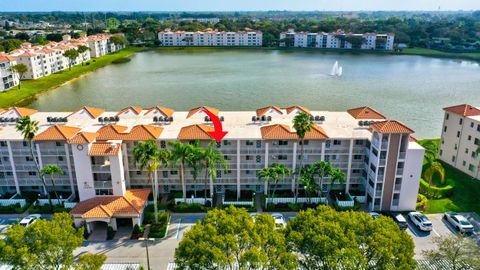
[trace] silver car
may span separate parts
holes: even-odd
[[[275,222],[276,227],[278,227],[282,228],[286,227],[286,223],[283,214],[279,213],[272,213],[271,215],[273,218]]]
[[[473,226],[464,216],[457,213],[452,212],[450,213],[446,213],[445,216],[446,220],[458,231],[462,233],[472,233],[474,232],[474,228]]]
[[[433,227],[432,222],[423,214],[419,212],[410,212],[408,215],[409,218],[414,224],[417,228],[423,231],[432,231]]]
[[[36,220],[41,218],[41,215],[39,214],[32,214],[30,215],[25,217],[21,220],[19,224],[22,226],[27,227],[28,227],[36,221]]]

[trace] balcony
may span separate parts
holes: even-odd
[[[396,175],[399,176],[403,175],[403,173],[404,169],[402,168],[397,168]]]
[[[94,188],[112,188],[112,184],[111,181],[94,181]]]
[[[97,164],[93,164],[92,167],[92,172],[110,172],[110,164],[102,164],[104,165]]]
[[[399,158],[400,160],[404,160],[406,157],[406,152],[400,152],[399,154]]]

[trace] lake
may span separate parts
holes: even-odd
[[[376,54],[338,53],[302,50],[230,49],[190,49],[186,50],[159,50],[142,52],[134,55],[131,62],[108,66],[40,96],[29,106],[44,111],[70,111],[85,105],[100,107],[109,110],[118,110],[129,105],[148,106],[161,105],[184,111],[202,105],[214,106],[222,110],[252,110],[268,105],[288,106],[293,105],[302,105],[312,110],[341,110],[364,105],[372,106],[390,118],[400,120],[415,130],[417,138],[439,137],[443,118],[443,107],[465,103],[480,105],[480,66],[475,62],[414,56],[403,56]],[[343,76],[339,78],[328,75],[336,60],[343,68]]]

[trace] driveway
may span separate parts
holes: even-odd
[[[95,222],[93,225],[93,229],[91,233],[88,238],[88,241],[93,242],[101,241],[105,241],[107,237],[107,223],[103,222]]]
[[[185,232],[187,231],[195,224],[200,220],[203,220],[204,216],[204,214],[191,214],[187,215],[183,214],[181,215],[177,215],[173,214],[167,231],[166,239],[168,239],[181,240]]]

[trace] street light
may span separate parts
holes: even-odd
[[[138,240],[143,241],[146,243],[146,248],[147,264],[147,269],[150,270],[151,270],[150,265],[149,254],[148,245],[148,241],[153,241],[156,239],[152,238],[145,238],[141,237],[143,238],[138,238]]]

